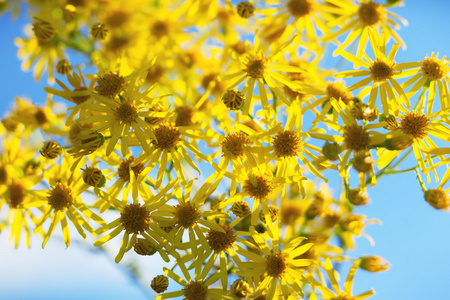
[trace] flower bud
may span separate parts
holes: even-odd
[[[134,251],[138,254],[143,256],[152,255],[156,253],[156,250],[153,245],[149,240],[142,238],[138,238],[135,243],[134,246]]]
[[[162,275],[157,275],[159,276],[154,277],[151,282],[151,287],[155,292],[159,294],[167,290],[169,283],[168,279],[166,276]]]
[[[242,299],[248,296],[250,292],[250,287],[247,282],[244,281],[240,279],[237,280],[232,283],[230,290],[233,295],[239,299]]]
[[[436,209],[442,209],[447,210],[450,205],[450,199],[445,191],[441,189],[431,189],[425,192],[425,199],[430,205]]]
[[[361,262],[359,266],[362,269],[371,272],[379,272],[384,271],[389,269],[389,267],[390,263],[388,261],[381,257],[377,256],[366,256],[361,258]]]
[[[331,143],[327,141],[323,147],[322,150],[322,154],[328,159],[332,161],[335,161],[339,159],[339,154],[341,151],[341,147],[335,142]]]
[[[48,159],[54,159],[58,157],[61,154],[62,150],[61,146],[56,142],[54,141],[48,141],[50,142],[46,142],[40,152],[42,156]]]
[[[359,206],[365,205],[369,203],[368,193],[358,188],[354,188],[356,189],[351,189],[348,194],[348,201],[354,205]]]

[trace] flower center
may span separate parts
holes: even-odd
[[[302,149],[302,144],[300,135],[293,130],[289,130],[285,131],[281,131],[277,133],[273,139],[273,144],[274,150],[277,155],[281,157],[288,157],[297,156],[299,151],[300,153]]]
[[[297,203],[293,202],[284,202],[281,207],[280,218],[281,216],[281,223],[286,224],[288,225],[293,224],[302,216],[302,211],[300,207]]]
[[[83,181],[88,185],[91,186],[95,187],[96,186],[100,183],[103,178],[103,176],[102,171],[95,167],[89,166],[84,169],[80,169],[83,171],[82,176]]]
[[[388,65],[385,61],[377,60],[372,64],[371,68],[370,66],[371,75],[374,81],[382,81],[392,77],[394,73],[393,65]]]
[[[106,97],[113,98],[119,94],[122,90],[126,83],[126,82],[123,76],[110,72],[109,74],[105,74],[100,76],[97,80],[97,86],[95,86],[95,89],[97,93],[101,95]]]
[[[248,216],[251,212],[250,208],[248,203],[242,200],[241,201],[235,202],[232,206],[232,212],[238,217],[244,218],[244,217]]]
[[[150,211],[146,207],[139,204],[128,204],[121,213],[120,221],[127,233],[139,234],[143,232],[149,228],[150,218]]]
[[[254,198],[258,200],[264,200],[268,198],[273,189],[272,182],[266,175],[249,175],[252,176],[252,180],[248,179],[245,181],[243,186],[243,190],[249,194],[249,196]]]
[[[73,199],[72,192],[70,188],[64,184],[58,182],[52,189],[49,193],[48,200],[48,204],[53,208],[58,211],[62,211],[66,208],[70,207],[73,203]]]
[[[296,18],[298,18],[311,14],[313,10],[313,5],[314,5],[313,1],[309,0],[290,0],[287,4],[287,8],[292,15]]]
[[[138,115],[138,111],[134,104],[130,101],[129,100],[122,103],[116,108],[115,107],[114,113],[117,120],[124,123],[130,123],[135,120]]]
[[[222,100],[226,107],[230,109],[232,111],[237,110],[242,106],[244,102],[244,98],[240,91],[236,90],[227,90],[225,94],[223,95]]]
[[[161,125],[154,129],[154,133],[157,139],[157,143],[156,141],[152,139],[152,144],[154,144],[157,149],[166,150],[170,151],[174,149],[174,148],[180,140],[180,137],[181,133],[179,129],[171,125]]]
[[[118,169],[118,174],[120,179],[121,179],[125,182],[130,182],[130,165],[135,159],[132,155],[127,159],[122,161]],[[135,176],[136,179],[140,173],[144,170],[145,166],[141,163],[140,163],[132,167],[131,168]]]
[[[186,229],[190,228],[196,224],[200,218],[200,215],[198,207],[197,207],[190,202],[184,202],[180,204],[178,204],[175,208],[175,216],[178,220],[176,224]]]
[[[443,62],[445,61],[438,61],[435,57],[429,58],[427,54],[427,58],[423,61],[422,62],[422,71],[428,79],[433,81],[436,80],[442,79],[445,75],[446,71],[446,63]]]
[[[224,224],[224,225],[219,224],[219,226],[223,228],[225,232],[225,233],[217,231],[211,229],[208,233],[207,239],[210,247],[213,251],[218,252],[224,252],[228,250],[234,243],[236,240],[236,235],[234,231],[228,224]]]
[[[54,38],[56,34],[56,28],[50,23],[46,21],[42,20],[38,18],[34,18],[37,20],[34,24],[33,22],[32,30],[34,31],[35,35],[39,41],[40,42],[47,42]]]
[[[344,129],[344,133],[343,135],[345,144],[347,145],[347,149],[349,149],[355,151],[361,151],[367,149],[370,144],[370,138],[369,134],[366,129],[362,126],[358,125],[352,125],[347,127]]]
[[[362,3],[358,11],[358,15],[361,23],[366,26],[370,26],[378,23],[384,16],[383,7],[379,4],[371,1],[367,3]]]
[[[84,102],[90,98],[90,95],[85,95],[87,96],[73,96],[71,97],[74,103],[76,104],[80,104]],[[74,91],[84,91],[89,89],[85,87],[78,87],[80,88],[75,88]]]
[[[5,184],[8,180],[8,173],[7,169],[5,165],[1,165],[0,168],[0,184]]]
[[[247,135],[243,132],[237,132],[235,133],[227,134],[224,139],[221,143],[223,153],[228,156],[226,151],[230,151],[234,158],[239,158],[243,156],[244,154],[244,150],[242,146],[245,145],[249,145],[250,141]]]
[[[332,83],[328,84],[326,90],[328,98],[334,98],[337,100],[341,100],[346,104],[348,104],[354,98],[350,91],[348,91],[347,87],[346,89],[343,83],[341,83],[335,82],[337,83]]]
[[[278,252],[270,254],[267,258],[266,261],[266,271],[269,277],[270,276],[275,278],[279,278],[281,277],[285,274],[287,267],[286,261],[284,255],[280,252],[282,251],[278,251]]]
[[[159,64],[155,64],[157,65],[154,65],[147,70],[148,71],[145,81],[151,84],[153,84],[159,82],[165,72],[165,69]]]
[[[192,120],[194,115],[194,111],[192,107],[185,105],[187,106],[180,106],[175,109],[175,111],[177,115],[175,122],[175,126],[190,126],[194,124],[193,120]]]
[[[106,18],[106,23],[111,27],[115,28],[119,28],[123,26],[129,20],[130,16],[131,15],[127,12],[122,10],[114,10],[110,12]]]
[[[207,293],[208,289],[199,281],[194,281],[187,285],[183,288],[183,294],[186,300],[206,300],[207,298]]]
[[[15,208],[21,204],[23,203],[25,197],[24,192],[24,187],[22,184],[18,183],[14,183],[9,186],[10,202],[10,207]]]
[[[156,21],[152,26],[150,30],[152,35],[156,37],[157,39],[161,39],[163,37],[168,35],[169,33],[169,25],[167,22],[163,21]]]
[[[206,91],[211,84],[211,86],[214,93],[218,94],[222,94],[224,92],[225,88],[222,82],[219,80],[218,75],[217,73],[211,73],[204,76],[203,77],[201,81],[201,85]]]
[[[265,58],[261,53],[261,57],[255,56],[248,57],[248,62],[245,64],[246,68],[242,71],[245,71],[249,77],[256,79],[263,77],[268,63],[266,56]]]
[[[423,114],[414,112],[410,112],[405,115],[401,117],[400,128],[404,133],[409,134],[415,138],[420,139],[424,138],[428,134],[426,128],[430,123],[429,119]]]

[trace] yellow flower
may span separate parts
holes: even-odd
[[[81,200],[81,194],[89,188],[81,179],[81,174],[78,172],[73,172],[69,169],[73,162],[70,156],[64,156],[60,166],[55,166],[43,174],[50,185],[50,189],[45,191],[30,191],[30,194],[34,196],[37,200],[30,203],[29,207],[37,207],[45,205],[42,215],[37,223],[35,232],[40,230],[47,219],[51,219],[51,223],[45,233],[42,248],[44,248],[51,235],[59,222],[61,225],[63,238],[67,248],[70,244],[70,233],[67,218],[71,221],[81,236],[86,239],[85,229],[92,234],[94,231],[88,221],[92,219],[99,224],[104,224],[104,221],[87,207]],[[87,221],[83,216],[87,217]]]
[[[357,41],[358,45],[356,57],[360,58],[363,56],[370,34],[378,34],[382,32],[386,33],[390,37],[391,37],[405,49],[406,45],[396,31],[400,28],[399,22],[406,26],[408,25],[407,21],[393,13],[386,8],[387,5],[380,4],[371,0],[358,0],[358,4],[355,4],[350,1],[345,1],[329,0],[328,2],[336,6],[335,10],[339,11],[342,15],[328,24],[331,27],[340,26],[341,28],[325,37],[325,41],[333,40],[337,37],[349,32],[343,43],[335,50],[334,55],[338,54],[343,50],[353,43]]]
[[[332,290],[326,286],[326,283],[317,281],[316,279],[311,276],[308,276],[308,280],[319,290],[323,293],[324,299],[329,300],[357,300],[364,299],[370,297],[376,293],[373,289],[362,293],[355,296],[352,295],[352,288],[354,276],[357,270],[361,263],[361,259],[356,260],[352,265],[349,271],[344,284],[344,288],[345,289],[341,290],[335,274],[337,272],[334,270],[329,258],[328,257],[325,266],[323,267],[327,274],[333,290]]]
[[[406,94],[409,98],[414,95],[422,88],[424,92],[428,90],[427,114],[431,114],[436,94],[436,91],[439,95],[440,103],[440,110],[447,110],[450,106],[449,88],[448,87],[450,78],[449,75],[450,68],[448,65],[449,63],[445,56],[439,61],[437,52],[436,57],[433,52],[430,58],[427,53],[427,55],[424,61],[409,63],[408,67],[413,69],[407,71],[413,76],[401,85],[405,89],[411,86],[410,90]],[[419,101],[423,101],[424,99],[422,94]]]
[[[267,299],[272,299],[278,286],[280,286],[283,293],[284,299],[288,299],[287,288],[289,286],[293,288],[297,293],[303,296],[302,285],[306,280],[302,269],[312,264],[312,260],[299,258],[300,255],[304,253],[314,245],[310,243],[298,246],[306,238],[302,237],[298,237],[289,242],[283,249],[279,249],[279,234],[278,223],[273,228],[272,237],[269,241],[265,241],[262,236],[251,227],[252,236],[255,242],[255,247],[262,252],[262,256],[241,248],[236,251],[249,260],[247,261],[237,262],[240,270],[237,274],[246,278],[248,282],[252,282],[256,287],[256,292],[251,296],[257,297],[265,291],[267,294]],[[270,249],[268,242],[272,243]]]
[[[231,89],[237,86],[246,79],[247,79],[242,91],[245,96],[245,100],[242,109],[242,113],[245,117],[250,112],[255,83],[257,83],[262,106],[267,116],[270,111],[269,103],[266,88],[266,84],[279,99],[288,106],[291,105],[277,83],[278,82],[289,87],[294,90],[302,90],[299,86],[291,81],[281,74],[275,71],[298,72],[304,72],[298,67],[274,64],[271,62],[276,62],[283,54],[285,49],[291,45],[295,37],[283,44],[266,56],[262,48],[258,35],[255,34],[254,49],[247,51],[248,55],[245,59],[240,59],[244,67],[241,71],[223,76],[227,80],[237,80],[227,88]]]
[[[368,76],[347,88],[351,91],[362,88],[372,83],[370,95],[368,104],[370,108],[374,108],[379,92],[383,112],[387,115],[391,112],[398,112],[400,104],[404,103],[409,108],[411,103],[400,85],[395,79],[401,76],[402,70],[410,68],[408,63],[395,64],[394,59],[400,44],[394,44],[387,56],[386,49],[387,38],[385,34],[379,35],[370,31],[369,36],[371,44],[375,57],[374,61],[364,54],[364,60],[344,51],[339,52],[341,56],[359,66],[366,68],[367,70],[346,71],[335,74],[335,77],[339,78],[352,77],[359,77]],[[394,91],[400,96],[400,101],[396,97]]]
[[[173,257],[179,257],[175,250],[167,243],[166,234],[154,220],[154,212],[164,207],[166,203],[173,195],[176,191],[176,187],[172,192],[168,192],[175,186],[176,180],[169,182],[169,183],[155,195],[149,194],[142,197],[144,204],[139,203],[138,199],[134,198],[132,203],[128,204],[113,197],[106,192],[100,191],[98,195],[120,212],[120,217],[94,231],[96,235],[100,235],[108,231],[112,231],[108,234],[98,239],[94,242],[94,246],[99,246],[107,242],[119,234],[123,232],[122,242],[118,253],[114,261],[119,264],[125,253],[129,251],[136,243],[139,235],[150,241],[159,252],[165,261],[170,261],[164,250],[165,248]]]
[[[155,297],[159,300],[184,296],[183,300],[206,300],[210,299],[217,300],[229,300],[233,299],[228,291],[224,289],[211,288],[211,286],[219,280],[223,275],[221,271],[217,272],[211,276],[207,277],[211,269],[211,264],[202,266],[202,264],[198,264],[199,267],[195,270],[193,279],[190,274],[183,261],[177,260],[176,263],[183,275],[183,277],[181,277],[171,270],[165,267],[163,268],[166,275],[184,288],[172,292],[168,292]]]

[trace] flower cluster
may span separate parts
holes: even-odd
[[[415,170],[426,201],[434,208],[447,210],[450,205],[449,189],[444,188],[450,178],[450,149],[442,146],[450,141],[449,61],[433,53],[418,62],[396,62],[395,55],[404,42],[396,31],[407,22],[390,11],[402,1],[380,4],[370,0],[284,0],[241,2],[203,0],[181,1],[119,1],[28,1],[27,9],[33,18],[26,36],[15,40],[25,69],[33,66],[37,81],[47,72],[50,85],[43,89],[49,94],[44,106],[17,97],[17,105],[3,117],[0,130],[2,144],[0,166],[0,233],[9,232],[17,248],[23,235],[29,247],[31,233],[42,236],[42,248],[60,226],[65,246],[69,247],[73,230],[86,240],[88,234],[94,238],[94,246],[112,246],[111,239],[122,239],[115,258],[117,264],[133,250],[141,256],[156,255],[169,264],[149,284],[159,299],[182,297],[187,300],[226,299],[364,299],[374,294],[373,290],[354,296],[351,289],[356,269],[377,272],[388,269],[389,263],[377,255],[350,259],[346,252],[355,248],[357,236],[369,237],[363,229],[375,221],[357,213],[357,207],[369,203],[368,191],[381,176]],[[326,47],[335,47],[334,55],[353,64],[353,68],[337,71],[320,66],[331,61],[325,54]],[[336,263],[352,261],[343,289],[338,285]],[[340,176],[344,189],[339,196],[333,195],[328,183],[334,172]],[[408,170],[397,170],[397,166],[413,152],[418,165]],[[429,174],[434,175],[439,185],[431,189]],[[64,102],[68,111],[57,111],[56,102]],[[353,171],[358,175],[356,180],[349,178]],[[425,185],[420,176],[429,178]]]

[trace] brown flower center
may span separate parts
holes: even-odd
[[[9,186],[10,206],[13,208],[18,208],[16,207],[23,203],[25,197],[24,190],[25,189],[23,185],[20,183],[14,183]]]
[[[125,182],[130,182],[130,165],[135,159],[132,155],[127,159],[122,161],[118,169],[118,174],[120,179],[121,179]],[[136,178],[138,177],[140,173],[144,170],[145,166],[141,163],[140,163],[132,167],[131,168]]]
[[[252,176],[252,180],[248,179],[244,182],[243,189],[251,197],[261,201],[267,199],[271,193],[273,189],[272,182],[268,176],[262,175],[249,175]]]
[[[409,134],[417,139],[423,139],[428,134],[426,130],[431,121],[423,114],[414,112],[410,112],[405,115],[401,117],[400,128],[405,134]]]
[[[289,130],[285,131],[281,131],[277,133],[273,139],[273,144],[274,150],[277,155],[281,157],[288,157],[297,156],[302,150],[302,144],[300,135],[293,130]]]
[[[201,281],[194,281],[184,287],[183,290],[184,299],[187,300],[206,300],[207,298],[207,291],[208,291],[207,287],[205,287]]]
[[[341,100],[345,103],[348,104],[354,98],[350,91],[348,91],[347,87],[346,89],[343,83],[336,82],[336,83],[329,83],[326,89],[328,99],[329,98],[334,98],[337,100]]]
[[[347,149],[349,149],[355,151],[360,151],[364,150],[368,148],[370,144],[370,138],[369,134],[365,128],[365,127],[358,125],[352,125],[347,127],[344,129],[344,133],[343,135],[345,144],[347,145]]]
[[[236,235],[234,231],[228,224],[224,224],[224,225],[219,224],[219,226],[223,228],[225,232],[221,232],[213,230],[209,230],[207,238],[210,247],[213,251],[218,252],[224,252],[228,250],[234,243],[236,240]]]
[[[433,58],[428,58],[428,57],[423,61],[422,62],[422,71],[429,80],[438,80],[443,78],[446,72],[445,71],[445,66],[442,62],[437,60]]]
[[[151,143],[158,149],[170,151],[174,149],[177,144],[180,140],[180,137],[181,133],[179,129],[171,125],[161,125],[154,129],[154,133],[157,139],[157,143],[156,141],[152,139]]]
[[[177,225],[182,227],[186,229],[190,228],[196,224],[200,218],[199,208],[190,202],[184,202],[179,204],[175,207],[175,212],[174,214],[177,219]]]
[[[150,215],[150,211],[146,207],[139,204],[128,204],[121,213],[120,221],[126,232],[130,234],[139,234],[147,230],[149,226],[151,218]]]
[[[266,271],[269,277],[270,276],[275,278],[279,278],[281,277],[286,273],[287,265],[285,257],[281,251],[277,251],[277,252],[271,254],[267,257],[266,262]]]
[[[222,148],[222,152],[226,155],[227,155],[227,151],[231,152],[231,153],[234,157],[235,158],[239,158],[243,156],[245,152],[244,151],[243,147],[244,145],[248,145],[250,144],[250,140],[247,135],[243,132],[237,132],[235,133],[227,134],[224,139],[221,143]]]
[[[263,77],[265,73],[267,66],[268,63],[267,58],[262,55],[260,56],[262,57],[256,56],[254,56],[248,57],[248,62],[244,65],[246,65],[246,68],[242,71],[246,72],[249,77],[256,79]]]
[[[52,189],[49,193],[48,200],[48,204],[53,208],[58,211],[62,211],[66,208],[69,208],[73,203],[74,198],[73,200],[72,192],[70,188],[64,184],[58,182]]]
[[[125,86],[126,82],[123,76],[110,72],[109,74],[105,74],[100,76],[97,80],[97,86],[95,86],[95,91],[99,94],[106,97],[113,98],[119,94]]]
[[[382,5],[379,4],[371,1],[367,3],[362,3],[358,10],[358,15],[361,23],[366,26],[369,26],[377,24],[384,17],[384,13]]]
[[[124,123],[130,123],[134,121],[137,118],[138,114],[138,110],[135,106],[131,101],[125,101],[115,108],[114,113],[117,120]]]
[[[384,61],[380,60],[376,60],[369,69],[370,69],[371,73],[371,75],[374,81],[382,81],[392,77],[394,75],[394,71],[393,66],[388,64]]]
[[[297,18],[303,17],[312,13],[314,5],[314,2],[310,0],[290,0],[287,4],[287,8],[291,15]]]
[[[190,126],[194,124],[193,119],[192,121],[194,114],[194,110],[191,106],[185,105],[187,106],[180,106],[175,109],[175,111],[177,115],[175,122],[175,126]]]

